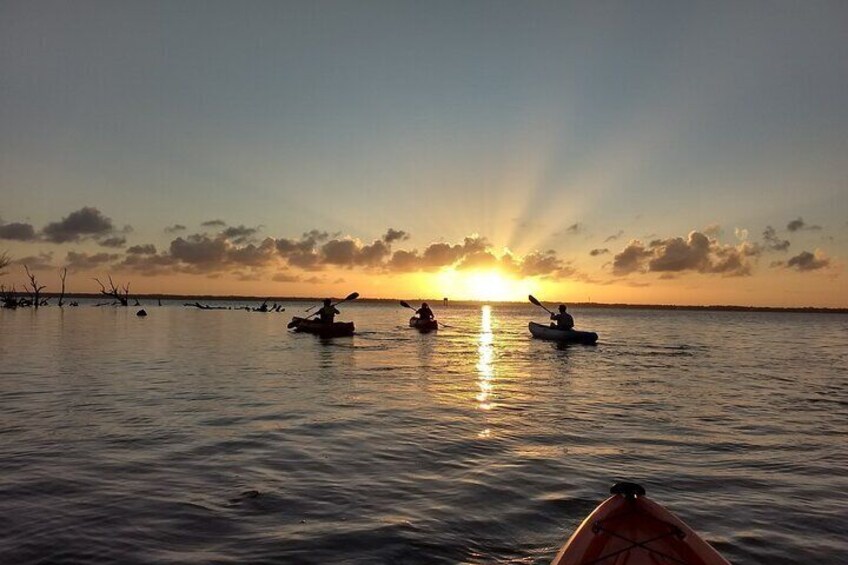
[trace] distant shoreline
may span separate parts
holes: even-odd
[[[601,303],[589,302],[567,302],[570,307],[606,309],[655,310],[749,312],[803,313],[848,314],[848,308],[808,307],[776,307],[725,305],[685,305],[651,304]],[[147,300],[173,300],[229,302],[306,302],[319,303],[324,297],[309,297],[275,296],[264,297],[235,295],[187,295],[165,294],[133,294],[130,299]],[[450,300],[448,305],[471,305],[494,304],[517,305],[526,303],[522,301],[494,301]],[[65,293],[65,299],[81,299],[108,300],[108,298],[98,293]],[[396,303],[402,299],[388,298],[359,298],[357,302],[380,303]],[[57,298],[59,293],[43,293],[43,298]],[[442,299],[423,299],[441,306]],[[18,291],[17,295],[26,295]],[[554,304],[556,300],[549,303]]]

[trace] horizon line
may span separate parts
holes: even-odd
[[[707,304],[703,305],[683,304],[645,304],[566,301],[568,305],[576,307],[608,309],[689,310],[718,311],[770,312],[848,314],[848,307],[833,307],[799,306],[800,307]],[[131,299],[162,300],[181,300],[250,301],[254,302],[273,301],[306,302],[320,302],[327,297],[298,296],[218,295],[149,293],[131,295]],[[494,304],[513,305],[528,304],[528,301],[494,300],[456,300],[448,299],[448,304],[469,305],[481,305]],[[445,298],[372,298],[360,296],[356,301],[371,302],[398,302],[402,300],[426,301],[442,304]],[[65,298],[104,299],[109,297],[99,293],[86,293],[73,292],[64,294]],[[61,294],[57,292],[46,292],[41,294],[45,298],[57,298]],[[19,291],[13,294],[24,296],[28,293]],[[553,304],[560,301],[544,301]]]

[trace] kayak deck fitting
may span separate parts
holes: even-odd
[[[554,559],[551,565],[664,565],[668,564],[699,565],[730,565],[723,557],[687,525],[663,507],[645,496],[645,490],[639,484],[623,482],[617,484],[610,489],[612,496],[599,505],[578,527]]]

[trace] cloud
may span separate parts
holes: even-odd
[[[99,240],[98,245],[105,247],[116,248],[123,248],[126,244],[126,238],[122,236],[114,236],[100,241]]]
[[[816,250],[815,253],[804,251],[789,259],[783,266],[794,269],[800,272],[805,272],[817,270],[829,267],[832,261],[820,250]]]
[[[164,232],[167,233],[171,234],[181,232],[187,230],[186,226],[179,224],[174,224],[174,225],[164,228]]]
[[[791,232],[795,232],[801,230],[813,231],[822,230],[821,226],[815,225],[807,225],[800,216],[796,219],[791,221],[787,224],[787,230]]]
[[[750,259],[760,254],[761,250],[758,246],[745,242],[737,246],[721,244],[716,240],[698,231],[692,231],[686,239],[680,237],[653,240],[647,246],[638,240],[632,240],[622,252],[614,256],[613,273],[620,276],[636,272],[648,272],[671,273],[689,271],[707,274],[721,274],[727,276],[745,276],[751,273]]]
[[[583,224],[577,222],[565,228],[564,233],[568,235],[574,235],[580,233],[583,229]]]
[[[209,220],[205,221],[200,224],[203,227],[223,227],[227,226],[227,223],[220,219]]]
[[[15,223],[4,224],[0,224],[0,239],[19,241],[34,241],[36,238],[36,232],[32,225],[28,223],[24,223],[14,222]]]
[[[42,231],[44,238],[48,241],[55,243],[75,242],[85,238],[98,238],[110,236],[115,230],[111,219],[103,215],[96,207],[84,207],[71,213],[60,221],[49,223]]]
[[[613,234],[604,239],[604,243],[615,241],[619,239],[624,235],[624,231],[623,230],[619,230],[616,234]]]
[[[259,229],[257,228],[250,228],[243,225],[240,225],[236,227],[229,227],[221,232],[221,235],[237,244],[246,243],[253,240],[253,236],[258,233]]]
[[[52,269],[56,267],[53,264],[53,252],[45,252],[37,255],[24,257],[11,261],[11,264],[28,266],[31,270],[44,269]]]
[[[791,243],[787,240],[782,240],[778,237],[777,237],[775,229],[771,226],[767,226],[762,235],[765,242],[765,247],[770,250],[775,251],[786,251],[789,247]]]
[[[142,245],[137,245],[129,247],[126,251],[128,254],[143,255],[151,255],[156,254],[156,247],[152,244],[146,244]]]
[[[595,257],[601,255],[607,254],[610,252],[608,248],[595,248],[597,249],[592,249],[589,253],[589,255]]]
[[[702,233],[710,237],[715,238],[719,237],[722,233],[722,229],[720,225],[716,223],[706,225],[702,231]]]
[[[520,262],[518,271],[521,276],[528,277],[546,277],[562,271],[564,267],[563,263],[552,249],[545,252],[533,252],[526,254]]]
[[[238,226],[225,228],[219,234],[198,233],[174,238],[166,250],[158,253],[152,244],[131,246],[117,267],[149,275],[175,272],[206,275],[228,273],[242,281],[265,277],[280,282],[306,281],[302,271],[321,271],[328,268],[365,269],[373,272],[402,273],[437,270],[442,268],[467,269],[495,269],[520,277],[562,277],[575,275],[575,270],[561,260],[553,250],[532,252],[522,256],[515,256],[507,250],[496,254],[486,238],[475,234],[464,238],[461,243],[436,242],[429,244],[421,253],[417,250],[393,250],[393,244],[407,239],[408,233],[391,227],[379,238],[367,244],[354,237],[314,230],[303,233],[299,238],[265,238],[261,243],[247,242],[259,229]]]
[[[272,277],[272,281],[277,282],[289,283],[294,282],[298,282],[302,279],[299,275],[293,274],[286,272],[277,272]]]
[[[393,228],[388,228],[387,232],[383,236],[383,241],[388,244],[390,244],[396,241],[401,241],[409,239],[410,235],[406,232],[402,230],[397,230]]]
[[[69,251],[66,256],[65,264],[71,271],[85,271],[97,269],[107,264],[120,260],[122,256],[119,254],[100,253],[94,254],[88,254],[84,252],[79,252]]]
[[[653,254],[645,248],[641,241],[637,240],[632,240],[620,253],[615,255],[613,261],[613,273],[618,276],[626,275],[638,271],[643,270],[643,261]]]
[[[420,266],[421,258],[416,250],[409,251],[403,250],[398,250],[393,253],[387,264],[387,268],[392,271],[408,272],[417,270]]]

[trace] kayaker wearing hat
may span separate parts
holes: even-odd
[[[559,314],[551,314],[551,319],[557,322],[555,328],[562,330],[571,330],[574,326],[574,321],[571,315],[566,312],[566,306],[562,304],[559,307]],[[550,325],[554,328],[554,324]]]

